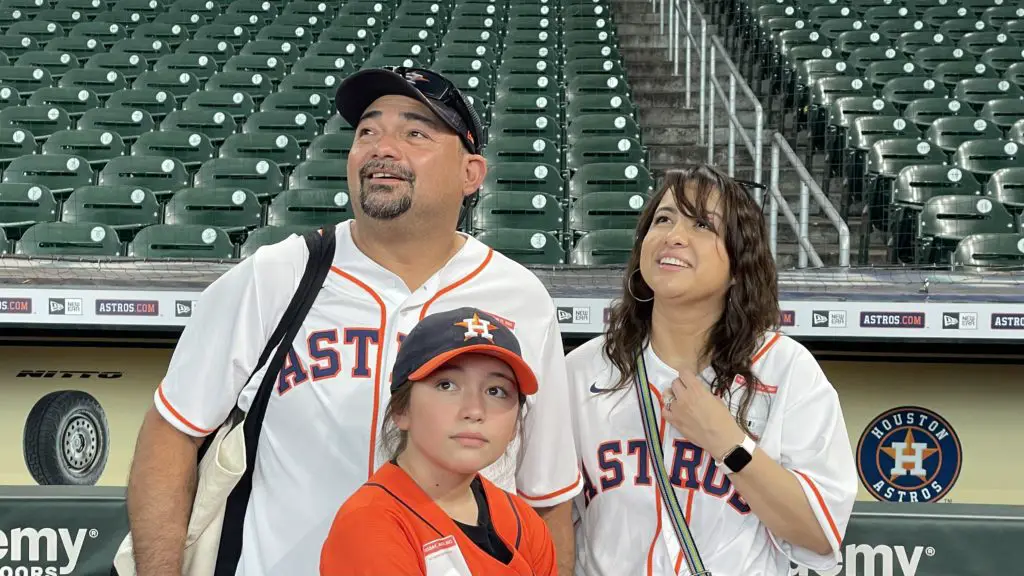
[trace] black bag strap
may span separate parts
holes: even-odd
[[[262,423],[281,368],[294,340],[312,305],[321,289],[332,264],[335,252],[335,226],[329,226],[322,230],[314,230],[303,234],[310,254],[299,285],[278,325],[272,334],[249,379],[270,359],[270,363],[243,424],[246,449],[247,468],[227,500],[215,572],[215,576],[234,576],[241,555],[243,524],[252,487],[252,480]],[[276,350],[271,359],[271,352]]]

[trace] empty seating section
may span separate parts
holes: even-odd
[[[1021,3],[999,0],[719,0],[713,11],[725,15],[737,48],[757,90],[768,81],[768,113],[805,148],[808,168],[823,170],[823,189],[828,194],[835,178],[842,183],[839,206],[843,218],[860,220],[859,264],[867,264],[873,231],[884,236],[888,264],[1021,265],[1024,261],[1024,195],[1024,8]]]
[[[462,228],[515,260],[529,264],[621,265],[629,256],[633,227],[655,186],[607,0],[6,0],[0,6],[0,253],[157,258],[240,258],[298,231],[353,217],[345,166],[354,132],[334,110],[333,98],[340,81],[361,68],[396,65],[432,67],[450,77],[472,100],[487,129],[489,174]],[[1015,95],[1019,89],[989,83],[965,87],[962,99],[997,130],[1010,130],[1008,111],[984,106],[993,90]],[[1001,182],[988,147],[964,151],[972,176]],[[1003,51],[985,60],[991,69],[1010,69],[1016,55]],[[974,39],[971,50],[996,41],[985,36]]]

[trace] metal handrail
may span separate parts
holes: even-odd
[[[717,34],[708,37],[708,20],[691,0],[668,0],[668,17],[666,22],[666,0],[651,0],[652,8],[661,12],[659,29],[663,35],[668,24],[669,53],[674,75],[679,76],[680,37],[685,36],[683,56],[686,107],[692,109],[692,66],[691,47],[698,48],[700,61],[699,92],[699,143],[707,148],[708,162],[714,162],[714,117],[716,96],[725,105],[729,126],[727,156],[729,176],[735,176],[735,144],[737,128],[740,140],[754,159],[754,181],[761,184],[763,166],[762,155],[764,131],[764,116],[761,102],[741,74]],[[822,268],[823,262],[808,239],[810,203],[812,197],[838,232],[840,267],[850,267],[850,242],[848,226],[781,133],[773,133],[769,193],[769,230],[772,256],[776,255],[779,207],[798,240],[799,249],[797,267],[806,268],[809,258],[813,266]],[[800,178],[800,205],[799,218],[794,215],[779,188],[780,154],[784,156]],[[744,97],[752,103],[755,113],[755,124],[752,137],[736,116],[737,86]],[[728,93],[716,76],[716,60],[720,54],[729,74]],[[754,187],[754,196],[759,206],[763,206],[763,193],[760,187]],[[693,24],[694,11],[700,28],[700,40],[694,36]],[[681,1],[685,6],[685,27],[682,21]]]
[[[785,138],[777,132],[772,135],[771,186],[777,190],[780,167],[780,152],[784,155],[801,180],[799,235],[802,241],[807,237],[809,221],[809,203],[811,196],[838,232],[839,256],[839,267],[850,267],[850,237],[849,228],[830,200],[810,174]],[[798,264],[800,268],[806,267],[807,254],[801,242]]]

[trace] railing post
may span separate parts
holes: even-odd
[[[670,36],[670,56],[673,66],[673,75],[678,77],[678,60],[680,33],[679,24],[677,0],[670,0],[669,20]]]
[[[707,25],[706,20],[702,18],[701,23],[700,65],[699,109],[699,123],[700,127],[699,140],[702,145],[707,145],[707,141],[705,129],[706,125],[706,106],[707,76],[708,63],[707,52]]]
[[[800,236],[809,240],[809,189],[806,182],[801,181],[800,192],[800,211],[799,216]],[[798,259],[798,268],[807,268],[808,253],[802,244],[798,244],[799,248]]]
[[[777,210],[776,195],[772,193],[769,196],[770,207],[769,236],[770,250],[774,260],[777,252]],[[777,143],[773,142],[772,146],[771,161],[771,169],[769,185],[771,190],[778,191],[779,177],[780,150]]]
[[[731,115],[729,123],[728,142],[728,173],[731,177],[735,177],[736,152],[735,139],[735,125],[732,119],[735,115],[736,111],[736,76],[730,72],[729,81],[728,108]]]
[[[714,149],[715,137],[714,133],[715,127],[715,95],[713,83],[709,79],[708,86],[708,112],[707,119],[708,127],[707,150],[707,161],[710,165],[714,163]],[[709,78],[716,78],[716,47],[712,44],[709,51]]]
[[[686,89],[685,98],[685,105],[687,109],[692,109],[691,69],[691,44],[690,37],[688,34],[685,40],[685,64],[684,68],[685,74],[685,85]],[[686,27],[688,32],[692,31],[692,0],[685,0],[686,4]]]
[[[754,101],[755,111],[755,135],[754,142],[755,146],[754,161],[754,180],[757,184],[762,182],[762,174],[763,166],[762,162],[763,146],[763,131],[764,119],[763,110],[760,102]],[[761,194],[761,189],[758,187],[758,194]]]
[[[665,0],[660,0],[659,19],[659,33],[663,35],[665,33],[664,26],[665,20],[664,16],[665,6]]]

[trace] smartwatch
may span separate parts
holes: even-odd
[[[722,462],[715,462],[718,466],[727,475],[736,473],[742,470],[752,459],[756,445],[753,439],[749,436],[745,436],[741,444],[732,449],[724,458]]]

